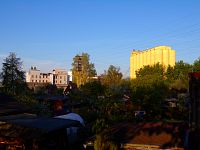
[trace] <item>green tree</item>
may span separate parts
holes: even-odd
[[[76,55],[73,59],[72,68],[73,82],[77,84],[78,88],[81,85],[83,85],[91,80],[92,76],[93,77],[97,75],[95,67],[93,63],[90,63],[90,61],[89,54],[85,53],[80,54],[82,55]],[[79,65],[81,66],[77,66],[77,64],[78,60],[80,64]]]
[[[184,62],[181,60],[177,62],[176,63],[173,69],[173,73],[171,72],[169,73],[168,71],[167,77],[170,84],[171,89],[175,89],[175,90],[179,91],[183,89],[186,89],[187,90],[189,85],[188,84],[188,73],[192,71],[192,65],[189,64]],[[172,71],[171,69],[170,71]]]
[[[95,98],[95,99],[99,96],[103,95],[104,93],[105,87],[100,83],[102,82],[96,81],[91,81],[93,82],[89,82],[85,84],[80,87],[81,91],[86,95],[87,95],[88,98]]]
[[[152,66],[149,65],[145,66],[137,71],[136,70],[136,75],[137,79],[139,77],[149,76],[153,76],[157,78],[161,78],[161,80],[164,76],[164,67],[160,64],[158,63]]]
[[[181,60],[177,62],[176,63],[174,67],[174,72],[175,80],[179,79],[183,80],[187,80],[188,78],[188,74],[191,70],[192,72],[192,65],[191,65],[187,63],[183,62],[183,60]]]
[[[193,71],[198,72],[196,71],[200,71],[200,56],[198,59],[194,61],[193,67]]]
[[[166,77],[169,82],[173,82],[175,80],[174,67],[173,67],[169,65],[165,74]]]
[[[152,66],[145,66],[137,71],[136,74],[136,79],[132,80],[131,81],[132,98],[133,104],[134,105],[138,107],[138,109],[142,109],[145,110],[150,117],[158,115],[162,115],[162,106],[164,101],[167,96],[168,92],[168,85],[166,82],[165,72],[165,68],[161,65],[159,63]]]
[[[118,67],[116,67],[112,65],[111,64],[106,72],[105,70],[103,75],[101,75],[101,81],[103,85],[110,86],[116,86],[120,84],[122,80],[123,75],[122,74],[120,71],[120,68]]]
[[[25,91],[23,90],[26,88],[25,77],[25,73],[22,69],[22,63],[21,59],[17,57],[15,53],[11,52],[7,58],[5,58],[3,63],[1,75],[0,76],[2,80],[2,84],[5,92],[13,94],[13,95],[18,94]]]
[[[105,94],[105,96],[110,98],[119,99],[121,97],[122,93],[122,86],[121,88],[122,78],[123,76],[121,72],[120,73],[120,68],[118,67],[116,67],[112,65],[110,65],[107,71],[104,71],[104,74],[101,75],[100,80],[102,84],[106,87]]]

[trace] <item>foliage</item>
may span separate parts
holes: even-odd
[[[103,75],[101,75],[101,80],[102,84],[107,86],[108,87],[112,87],[120,85],[120,84],[122,80],[123,75],[122,74],[120,71],[120,68],[118,67],[116,67],[112,65],[111,64],[106,72],[105,70]]]
[[[105,87],[100,83],[102,82],[96,81],[91,81],[93,82],[89,82],[81,86],[80,89],[86,96],[87,94],[87,97],[96,98],[99,96],[104,95]]]
[[[182,60],[177,62],[176,63],[174,67],[174,71],[175,81],[176,79],[187,80],[188,78],[188,73],[191,72],[192,68],[192,65],[189,64],[184,62]]]
[[[165,75],[167,79],[169,82],[173,82],[176,78],[174,72],[174,67],[173,67],[169,65],[167,68],[166,73],[165,71]]]
[[[86,53],[82,53],[81,56],[77,55],[73,58],[72,68],[73,82],[77,84],[78,86],[83,85],[91,80],[92,77],[96,76],[96,71],[94,65],[94,64],[89,62],[90,60],[89,55]],[[81,70],[77,70],[77,68],[76,64],[77,60],[80,56],[81,58]]]
[[[21,59],[17,57],[15,53],[10,53],[8,57],[4,59],[3,65],[2,67],[2,71],[0,76],[2,80],[2,84],[5,92],[8,93],[13,94],[13,95],[21,93],[25,91],[26,91],[27,87],[25,81],[25,73],[22,69],[22,63]]]
[[[164,101],[167,96],[168,92],[168,85],[166,81],[165,82],[165,78],[164,74],[165,74],[163,66],[158,63],[153,66],[145,66],[137,71],[136,74],[136,79],[135,79],[131,81],[132,99],[133,103],[137,106],[139,110],[145,110],[149,116],[153,117],[157,115],[162,114],[162,110]]]
[[[152,66],[149,65],[145,66],[137,71],[136,70],[136,75],[137,79],[139,77],[144,77],[150,75],[155,77],[158,78],[162,79],[164,76],[164,67],[160,64],[158,63]]]
[[[114,139],[112,135],[113,134],[108,134],[102,133],[98,135],[96,135],[96,138],[94,144],[94,149],[97,150],[118,150],[118,146],[117,145],[114,141]]]
[[[200,56],[198,59],[194,61],[193,67],[193,71],[200,71]]]
[[[177,91],[183,90],[187,90],[189,86],[188,81],[188,74],[192,69],[192,65],[186,63],[181,60],[181,61],[176,62],[175,66],[173,67],[169,66],[167,69],[166,74],[167,80],[170,84],[170,89],[173,89]]]
[[[157,80],[141,78],[139,80],[137,79],[133,80],[132,83],[132,100],[135,105],[138,105],[138,109],[141,109],[147,111],[147,114],[151,116],[154,116],[162,113],[162,109],[163,103],[165,99],[167,96],[168,91],[168,87],[165,81],[161,80]]]
[[[109,127],[109,126],[105,119],[103,118],[99,119],[96,120],[94,125],[93,125],[92,129],[94,133],[101,133],[99,132],[103,131],[103,129],[105,129]]]

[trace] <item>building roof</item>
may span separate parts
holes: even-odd
[[[152,148],[157,149],[178,148],[183,148],[184,144],[185,129],[186,129],[183,123],[181,122],[153,122],[144,122],[142,123],[121,123],[114,126],[108,129],[103,132],[103,135],[112,136],[113,143],[114,142],[120,144],[122,149],[132,149],[136,150],[141,149],[145,149]],[[88,139],[89,143],[91,143],[92,139]]]
[[[0,136],[7,137],[11,137],[15,138],[16,137],[29,138],[27,139],[39,137],[44,134],[58,130],[59,130],[74,126],[81,126],[81,124],[77,121],[66,119],[50,118],[38,117],[34,115],[28,114],[18,114],[20,115],[16,115],[6,116],[0,117]]]
[[[119,142],[120,140],[120,143],[139,144],[150,145],[154,145],[158,146],[162,148],[177,147],[183,147],[184,132],[183,123],[168,123],[159,122],[155,123],[141,123],[137,124],[129,123],[125,123],[119,124],[110,129],[110,130],[114,135]]]

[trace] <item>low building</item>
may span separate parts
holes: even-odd
[[[27,72],[26,73],[26,81],[28,84],[29,88],[34,88],[38,86],[43,86],[47,84],[51,84],[55,85],[59,88],[66,88],[69,81],[68,78],[68,74],[66,70],[64,69],[54,69],[52,72],[48,73],[44,73],[40,71],[40,70],[35,67],[31,67],[31,69]]]
[[[37,83],[48,83],[52,82],[50,81],[50,77],[51,73],[41,73],[40,70],[39,70],[35,67],[31,67],[31,68],[26,74],[26,82]]]
[[[53,70],[53,72],[50,76],[50,80],[51,78],[50,82],[58,87],[63,88],[67,87],[68,80],[67,79],[67,71],[63,69],[57,69]]]

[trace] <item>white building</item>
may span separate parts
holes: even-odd
[[[31,69],[27,72],[26,73],[26,82],[33,83],[50,83],[50,74],[52,73],[41,73],[40,70],[39,70],[35,67],[31,67]]]
[[[68,74],[66,70],[64,69],[56,69],[51,72],[53,73],[40,73],[42,72],[35,67],[31,67],[31,69],[27,72],[26,73],[26,82],[34,85],[37,84],[41,84],[50,83],[56,85],[58,87],[65,87],[67,85],[68,81]]]
[[[51,78],[51,83],[54,84],[58,85],[67,84],[68,83],[67,78],[67,71],[63,69],[57,69],[53,70],[53,72]]]
[[[67,78],[68,82],[71,81],[72,81],[72,71],[68,71],[68,75]]]

